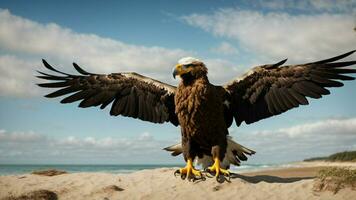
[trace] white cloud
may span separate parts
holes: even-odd
[[[281,134],[285,133],[289,136],[293,138],[293,137],[304,136],[312,136],[315,134],[319,134],[324,136],[329,135],[355,135],[356,137],[356,118],[350,118],[352,119],[347,119],[339,120],[333,119],[321,121],[315,123],[300,125],[285,129],[281,129],[277,131],[281,133]]]
[[[154,137],[150,134],[151,133],[145,132],[141,134],[138,139],[142,141],[151,141],[153,138]]]
[[[161,67],[166,65],[171,71],[170,67],[175,63],[177,58],[186,54],[183,50],[175,49],[167,49],[160,47],[149,47],[126,44],[120,41],[107,38],[103,38],[93,34],[81,34],[53,23],[47,24],[42,24],[13,15],[7,10],[0,10],[0,38],[1,48],[5,50],[31,55],[35,55],[43,57],[52,57],[58,60],[63,61],[74,60],[84,65],[90,69],[102,72],[109,72],[115,70],[129,70],[133,68],[140,68],[147,72],[152,71],[168,71]]]
[[[0,152],[7,152],[0,154],[0,162],[6,163],[19,161],[32,163],[37,162],[60,163],[74,162],[81,163],[128,163],[132,162],[139,163],[152,163],[164,161],[168,163],[174,163],[179,162],[181,158],[173,158],[166,152],[161,149],[177,142],[177,141],[157,139],[146,131],[137,137],[130,138],[116,137],[105,137],[99,138],[90,136],[82,138],[71,136],[63,138],[53,138],[47,135],[39,134],[31,131],[25,132],[8,132],[4,130],[0,130]],[[325,156],[336,152],[348,150],[355,150],[356,132],[356,118],[348,119],[329,119],[292,126],[275,130],[264,130],[253,132],[240,132],[240,130],[230,130],[230,134],[241,144],[257,151],[257,154],[249,158],[249,162],[267,163],[271,163],[302,160],[306,158],[317,156]],[[95,161],[91,160],[95,157]]]
[[[23,18],[13,15],[7,10],[0,10],[0,50],[7,52],[8,55],[4,55],[0,57],[0,94],[3,96],[28,96],[38,94],[38,88],[33,86],[35,82],[34,77],[35,70],[42,70],[40,60],[42,58],[46,58],[51,63],[56,66],[60,65],[60,69],[65,71],[74,72],[70,63],[74,61],[81,65],[87,70],[99,73],[107,73],[125,71],[135,71],[166,81],[172,81],[170,74],[173,66],[180,57],[187,56],[193,53],[177,49],[168,49],[156,46],[149,47],[127,44],[123,42],[107,38],[103,38],[93,34],[81,34],[53,23],[47,24],[42,24]]]
[[[287,136],[291,138],[304,137],[313,137],[317,135],[321,135],[326,137],[330,136],[351,135],[356,135],[356,118],[352,118],[348,119],[331,119],[298,125],[286,128],[283,128],[271,131],[258,131],[251,134],[258,136],[273,136],[280,135]]]
[[[239,133],[236,138],[242,144],[257,151],[257,155],[252,157],[252,160],[256,160],[259,162],[268,162],[270,163],[282,160],[285,161],[296,161],[311,157],[320,156],[325,156],[337,152],[348,150],[355,150],[356,136],[356,118],[352,118],[348,119],[328,119],[294,126],[275,130],[263,130],[250,133]]]
[[[36,133],[32,131],[26,132],[17,132],[7,133],[7,131],[5,130],[0,130],[0,142],[3,143],[9,143],[7,142],[14,143],[29,143],[38,142],[47,141],[47,137],[44,136]]]
[[[220,59],[205,59],[205,61],[204,61],[207,66],[208,70],[208,76],[210,81],[214,84],[224,84],[236,77],[237,75],[241,75],[243,71],[241,71],[241,68],[238,68],[237,65],[226,60]]]
[[[35,73],[34,68],[39,65],[39,61],[35,62],[31,60],[24,60],[20,59],[15,56],[11,55],[0,55],[0,96],[12,96],[21,97],[25,96],[26,97],[35,95],[39,94],[39,89],[34,83],[36,82],[34,74]],[[1,43],[0,46],[1,48]]]
[[[214,53],[228,55],[234,55],[238,54],[238,51],[234,46],[227,42],[223,42],[219,44],[219,46],[212,48],[211,49],[212,52]]]
[[[222,9],[218,10],[212,14],[194,14],[182,17],[187,23],[193,26],[198,27],[217,36],[231,39],[242,46],[245,51],[256,54],[256,58],[264,61],[273,59],[277,60],[287,57],[293,62],[306,62],[340,54],[355,48],[356,40],[355,32],[353,30],[355,23],[354,17],[349,13],[333,13],[299,14],[294,15],[284,12],[262,12],[250,10],[242,10],[237,8],[235,9]]]
[[[64,71],[71,72],[75,71],[71,65],[73,61],[89,71],[97,73],[107,73],[127,71],[134,71],[153,78],[173,84],[178,84],[171,77],[171,72],[173,67],[179,58],[186,56],[196,55],[196,53],[179,49],[169,49],[157,46],[148,47],[128,44],[121,41],[105,38],[92,34],[82,33],[78,33],[72,30],[58,25],[54,23],[43,24],[14,15],[7,10],[0,10],[0,49],[7,54],[0,56],[0,96],[11,96],[24,97],[37,95],[41,93],[40,88],[34,84],[42,81],[35,78],[35,70],[43,70],[41,58],[47,59],[50,63]],[[231,64],[226,61],[219,59],[207,59],[206,62],[211,72],[210,76],[213,82],[223,82],[229,80],[222,80],[226,75],[235,72]]]
[[[166,152],[161,149],[176,142],[176,141],[157,140],[150,134],[146,132],[135,138],[106,137],[102,138],[97,138],[89,136],[84,138],[79,138],[74,136],[70,136],[63,138],[55,138],[40,134],[31,131],[27,132],[9,132],[4,130],[0,130],[0,152],[7,152],[0,154],[0,163],[22,162],[35,163],[39,162],[56,163],[65,163],[69,162],[84,163],[128,163],[132,162],[153,163],[164,160],[168,162],[178,162]]]

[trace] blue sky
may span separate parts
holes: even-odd
[[[208,65],[210,81],[217,84],[223,84],[258,64],[273,63],[288,57],[288,64],[304,63],[333,56],[356,49],[356,32],[352,30],[356,26],[355,1],[286,1],[275,0],[271,1],[165,1],[106,1],[105,4],[94,1],[79,2],[63,1],[55,4],[47,1],[34,1],[30,4],[22,1],[0,1],[0,163],[70,163],[115,164],[138,163],[182,163],[182,158],[173,158],[161,149],[180,140],[180,130],[169,124],[154,124],[124,117],[110,117],[107,110],[102,111],[96,108],[79,109],[76,104],[68,105],[59,105],[59,99],[46,99],[42,96],[50,91],[35,86],[39,81],[34,78],[35,70],[42,70],[41,57],[64,71],[73,72],[71,63],[75,62],[89,71],[100,73],[127,71],[134,71],[176,85],[178,81],[171,78],[171,71],[177,60],[184,56],[192,56],[200,58]],[[259,152],[248,161],[251,163],[273,163],[293,161],[308,157],[325,155],[338,151],[356,149],[356,110],[354,104],[356,97],[354,90],[356,82],[346,82],[343,88],[331,89],[332,94],[319,100],[310,100],[311,105],[300,107],[282,115],[258,122],[252,125],[232,126],[230,133],[238,142]],[[353,54],[349,59],[356,59]]]

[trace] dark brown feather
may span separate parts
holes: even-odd
[[[72,84],[68,81],[64,82],[57,82],[47,83],[37,84],[38,86],[43,87],[52,88],[65,87],[69,86]]]
[[[298,99],[297,101],[291,94],[288,89],[289,88],[284,88],[286,87],[282,88],[281,89],[281,95],[282,93],[287,100],[288,98],[289,103],[294,107],[298,107],[299,105]]]
[[[69,96],[65,98],[60,101],[62,103],[70,103],[84,99],[88,97],[88,94],[91,94],[91,91],[87,90],[83,90],[81,91],[80,91]]]
[[[333,62],[344,58],[354,53],[355,51],[356,53],[356,50],[355,50],[348,52],[344,54],[337,56],[327,59],[318,61],[311,63],[307,63],[310,64],[321,64]]]
[[[122,115],[156,123],[170,122],[175,125],[179,125],[174,110],[175,110],[174,97],[176,88],[172,86],[135,73],[115,73],[107,75],[93,74],[84,70],[75,63],[73,63],[74,68],[82,75],[73,75],[59,71],[43,60],[44,66],[51,71],[62,75],[61,76],[40,72],[41,76],[37,77],[43,79],[57,81],[53,82],[37,84],[41,87],[52,88],[57,88],[59,89],[45,96],[51,98],[71,94],[60,101],[63,103],[70,103],[80,101],[79,107],[84,107],[98,106],[102,109],[113,102],[110,111],[110,115]]]
[[[350,55],[356,51],[352,51],[347,53],[327,59],[305,64],[285,66],[280,66],[282,62],[272,65],[265,65],[253,68],[250,72],[238,79],[224,86],[226,90],[232,97],[230,101],[231,105],[231,112],[233,113],[237,126],[243,121],[250,123],[282,113],[292,108],[308,104],[306,97],[318,98],[331,93],[324,87],[340,87],[344,84],[338,81],[354,80],[355,77],[343,75],[356,73],[356,69],[348,69],[343,67],[355,65],[356,61],[335,62]],[[253,111],[253,113],[248,112]]]
[[[50,98],[58,97],[64,95],[78,91],[80,89],[79,87],[75,85],[76,86],[72,86],[61,89],[49,94],[45,95],[45,97]]]

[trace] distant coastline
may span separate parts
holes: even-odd
[[[321,161],[338,162],[356,162],[356,151],[343,151],[345,152],[341,152],[333,154],[329,156],[323,157],[316,157],[305,159],[303,160],[307,162],[314,161]]]

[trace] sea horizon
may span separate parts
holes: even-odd
[[[0,175],[12,175],[27,174],[39,170],[54,169],[61,170],[65,171],[69,173],[94,172],[125,174],[131,173],[142,170],[147,170],[159,168],[176,168],[184,166],[184,162],[180,164],[0,164]],[[290,166],[291,162],[286,163],[272,164],[243,164],[240,166],[231,166],[230,170],[233,172],[239,172],[256,171],[266,169],[272,169],[277,168],[286,167]],[[197,166],[198,169],[201,169],[201,166]]]

